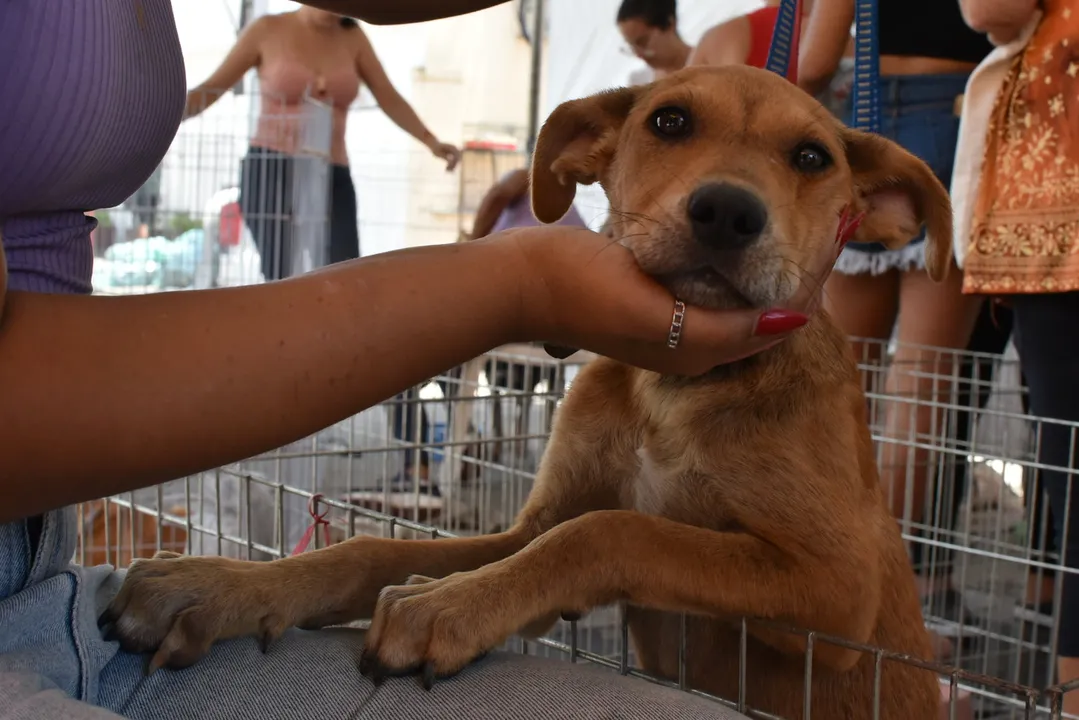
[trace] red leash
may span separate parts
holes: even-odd
[[[839,225],[837,231],[836,242],[840,249],[852,240],[865,217],[866,213],[864,211],[855,215],[851,213],[851,208],[849,205],[844,207],[840,215]]]
[[[303,553],[311,542],[318,527],[322,525],[324,533],[324,547],[330,546],[330,523],[326,518],[330,511],[329,506],[322,514],[318,513],[318,502],[323,499],[323,494],[315,494],[308,500],[308,513],[312,519],[312,523],[306,530],[304,534],[293,550],[289,555],[294,556]]]

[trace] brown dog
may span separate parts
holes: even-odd
[[[261,564],[214,558],[157,559],[135,565],[105,617],[128,650],[155,651],[150,667],[184,666],[198,660],[217,639],[258,634],[266,646],[289,626],[316,627],[373,616],[362,670],[379,674],[424,670],[425,682],[454,673],[514,633],[547,628],[558,616],[625,601],[635,645],[646,670],[670,677],[678,675],[680,615],[689,612],[686,653],[688,685],[735,699],[739,675],[739,617],[764,618],[928,659],[930,648],[901,535],[882,498],[857,370],[847,340],[822,311],[807,326],[773,349],[697,378],[660,376],[601,358],[583,370],[564,401],[530,497],[510,531],[467,539],[396,540],[361,537],[312,553]],[[539,220],[554,221],[569,208],[577,183],[602,182],[615,213],[614,233],[646,270],[691,306],[779,308],[808,287],[812,293],[837,254],[841,216],[865,212],[857,237],[902,245],[928,226],[928,271],[940,278],[950,257],[951,213],[946,192],[926,165],[887,139],[846,129],[810,97],[772,73],[745,67],[687,69],[645,87],[613,91],[563,104],[550,116],[539,138],[533,170],[533,207]],[[752,624],[745,657],[748,705],[792,719],[803,717],[805,639]],[[812,717],[819,720],[872,718],[875,657],[818,640],[813,649]],[[918,720],[936,716],[939,692],[933,673],[885,660],[880,685],[880,718]]]

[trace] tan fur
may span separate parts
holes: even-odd
[[[426,676],[452,674],[517,631],[540,632],[560,615],[620,601],[628,604],[633,641],[647,671],[677,678],[680,612],[688,612],[688,684],[733,699],[737,697],[740,616],[765,618],[928,659],[931,655],[910,567],[898,529],[882,498],[856,367],[846,339],[822,311],[810,324],[774,349],[696,379],[656,375],[602,358],[583,369],[564,400],[530,497],[510,531],[484,537],[427,541],[360,538],[301,556],[260,564],[212,558],[164,558],[136,564],[106,617],[128,649],[156,651],[152,666],[190,664],[221,638],[256,634],[267,643],[290,625],[313,627],[373,616],[363,669],[373,673],[427,669]],[[929,224],[931,272],[941,276],[952,237],[947,194],[923,163],[887,140],[844,129],[814,100],[775,75],[749,68],[690,68],[643,88],[616,91],[561,105],[543,127],[533,165],[533,204],[537,218],[553,222],[569,208],[577,182],[602,182],[614,210],[611,234],[634,252],[641,266],[688,303],[716,307],[780,307],[816,276],[804,270],[835,261],[838,215],[846,204],[869,211],[859,237],[899,244]],[[704,252],[686,222],[686,196],[705,179],[737,183],[759,196],[769,210],[769,226],[754,245],[734,256]],[[804,641],[751,623],[746,677],[748,704],[793,720],[803,717]],[[872,718],[874,658],[819,641],[813,651],[812,717],[816,720]],[[934,673],[885,661],[879,715],[885,720],[936,718],[939,694]],[[675,143],[648,130],[650,114],[663,105],[678,105],[693,115],[693,133]],[[794,148],[809,138],[829,151],[835,165],[816,175],[801,174],[789,162]]]

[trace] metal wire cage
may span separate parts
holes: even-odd
[[[553,411],[584,360],[554,361],[532,346],[516,346],[492,352],[302,441],[240,463],[88,505],[78,561],[123,564],[161,549],[264,560],[289,554],[311,522],[308,505],[312,498],[330,522],[330,543],[360,534],[399,538],[444,537],[496,532],[507,527],[527,496],[550,429]],[[925,623],[940,641],[937,663],[928,663],[810,633],[806,673],[812,675],[812,646],[826,639],[873,655],[878,669],[894,662],[914,663],[942,677],[942,717],[995,719],[1059,717],[1061,697],[1072,687],[1054,685],[1056,604],[1029,597],[1030,583],[1071,571],[1044,541],[1050,519],[1037,503],[1037,438],[1055,423],[1014,410],[1023,395],[1014,358],[920,348],[927,359],[904,371],[935,389],[911,394],[882,386],[894,354],[881,343],[879,357],[862,363],[881,468],[904,465],[905,497],[910,502],[917,486],[925,498],[918,518],[910,508],[897,512],[923,585]],[[620,607],[607,607],[573,623],[560,622],[545,639],[510,643],[517,650],[603,665],[617,672],[646,677],[633,653]],[[930,416],[929,432],[898,435],[896,418],[906,411]],[[743,691],[738,698],[715,699],[755,717],[770,717],[745,706]],[[703,694],[687,685],[685,666],[675,678],[647,678]],[[956,417],[968,414],[967,430],[956,432]],[[900,463],[895,448],[905,449],[909,458]]]
[[[92,237],[95,253],[94,290],[101,295],[245,285],[309,270],[326,265],[329,222],[332,108],[310,95],[289,104],[272,95],[208,91],[188,100],[188,107],[203,110],[182,124],[172,146],[149,181],[121,206],[95,211],[99,224]]]
[[[859,341],[859,354],[879,464],[923,591],[924,619],[938,641],[937,662],[930,663],[807,633],[806,688],[813,673],[813,647],[826,640],[870,654],[879,673],[890,663],[911,663],[941,676],[941,717],[994,720],[1060,716],[1061,698],[1073,685],[1054,685],[1061,576],[1073,571],[1052,542],[1056,523],[1067,523],[1068,512],[1056,518],[1044,501],[1038,450],[1045,432],[1068,433],[1074,448],[1077,427],[1032,416],[1025,411],[1023,385],[1015,355],[987,355]],[[266,560],[289,554],[311,524],[311,505],[328,516],[330,543],[358,535],[405,538],[475,535],[506,530],[525,501],[550,432],[553,413],[587,355],[556,362],[536,347],[521,345],[490,352],[301,441],[225,467],[83,505],[77,563],[126,565],[160,550]],[[210,110],[187,122],[154,179],[124,206],[97,213],[95,286],[100,293],[144,292],[254,283],[266,278],[266,252],[298,273],[323,264],[329,218],[330,108],[310,98],[280,122],[257,126],[258,95],[225,95]],[[683,618],[679,669],[669,678],[648,676],[633,653],[621,607],[606,607],[574,622],[561,622],[540,641],[512,640],[512,649],[580,661],[703,694],[689,684],[684,649],[689,618]],[[745,682],[762,669],[745,666],[747,619],[743,621],[738,696],[714,699],[753,717],[769,717],[746,705]],[[252,151],[252,137],[270,137],[284,133],[272,158]],[[807,692],[802,718],[809,718],[811,698]]]

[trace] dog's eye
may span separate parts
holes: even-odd
[[[650,124],[654,132],[662,137],[676,138],[685,136],[690,130],[690,122],[688,114],[682,109],[675,107],[664,107],[654,112],[651,117]]]
[[[826,168],[831,165],[832,159],[828,152],[818,145],[811,143],[806,143],[799,146],[795,151],[793,155],[793,163],[796,169],[802,172],[809,173],[818,172]]]

